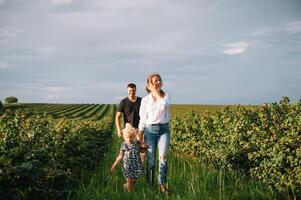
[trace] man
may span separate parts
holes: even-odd
[[[124,121],[124,126],[126,123],[130,123],[133,127],[138,128],[140,118],[139,116],[139,112],[141,101],[141,97],[136,96],[136,86],[134,83],[130,83],[127,85],[127,89],[128,97],[122,99],[119,105],[115,120],[116,122],[117,133],[120,138],[122,136],[121,125],[121,115],[123,115]]]

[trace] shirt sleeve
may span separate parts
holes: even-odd
[[[141,100],[141,104],[139,112],[140,119],[138,129],[139,127],[139,131],[144,131],[146,124],[147,114],[146,105],[147,107],[146,102],[146,98],[144,98]]]
[[[118,107],[118,112],[123,112],[124,108],[123,110],[124,104],[123,100],[121,100]]]

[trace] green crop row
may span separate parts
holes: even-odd
[[[295,197],[301,197],[301,102],[290,104],[288,98],[284,98],[278,103],[271,103],[256,107],[245,107],[241,106],[227,107],[221,111],[212,113],[207,112],[200,115],[193,112],[185,116],[177,116],[172,118],[171,123],[171,144],[172,148],[180,152],[191,155],[197,158],[202,162],[219,167],[242,170],[248,175],[258,178],[277,190],[281,194],[288,198]]]
[[[41,104],[35,103],[37,104],[22,104],[10,105],[5,107],[5,112],[8,113],[12,113],[17,111],[30,115],[41,115],[45,113],[57,119],[59,118],[76,119],[99,120],[103,117],[105,116],[113,110],[116,105],[112,104]]]
[[[2,199],[66,199],[72,189],[77,186],[78,181],[83,171],[92,169],[101,162],[104,155],[107,151],[112,135],[113,121],[111,117],[106,117],[99,121],[73,120],[67,120],[61,119],[55,120],[50,116],[43,115],[29,116],[17,112],[12,114],[3,114],[0,118],[0,198]]]

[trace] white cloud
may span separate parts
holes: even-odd
[[[252,35],[260,37],[269,37],[275,34],[279,35],[288,34],[286,33],[293,34],[297,34],[301,33],[301,21],[294,21],[287,23],[272,27],[267,27],[260,30],[258,30],[250,34]]]
[[[262,47],[268,47],[276,45],[284,47],[285,46],[290,49],[300,50],[301,36],[301,22],[300,20],[298,21],[293,21],[275,26],[267,27],[264,28],[251,33],[252,36],[255,36],[254,41],[253,43],[257,43]]]
[[[59,99],[60,95],[59,97],[59,94],[55,93],[57,94],[51,94],[47,97],[50,99]]]
[[[12,38],[14,39],[20,34],[24,32],[22,30],[12,26],[6,26],[4,27],[0,27],[0,35],[1,39],[8,39]]]
[[[252,33],[250,34],[256,36],[258,37],[263,36],[270,34],[270,32],[273,30],[270,28],[266,28],[259,30],[255,31]]]
[[[246,50],[250,44],[251,43],[245,42],[236,42],[234,43],[226,44],[225,47],[226,49],[222,51],[222,53],[230,55],[237,55],[245,53]]]
[[[73,1],[71,0],[50,0],[53,5],[64,5],[69,4]]]
[[[57,87],[53,86],[55,87],[47,87],[46,89],[50,92],[62,92],[66,89],[63,87]]]
[[[296,21],[286,24],[286,26],[285,30],[291,33],[296,34],[301,33],[301,21]]]
[[[57,99],[61,98],[61,95],[60,95],[64,90],[65,92],[65,87],[56,86],[52,86],[50,87],[46,87],[46,89],[47,89],[49,93],[48,98],[51,99]]]
[[[39,47],[36,49],[38,53],[42,54],[43,55],[50,55],[55,53],[58,52],[58,49],[53,47],[47,46],[42,46],[44,47]]]
[[[51,92],[62,92],[66,90],[66,87],[58,86],[47,86],[36,84],[29,84],[21,87],[25,89],[37,90],[41,90]]]
[[[1,62],[0,63],[0,69],[7,69],[9,67],[8,64]]]

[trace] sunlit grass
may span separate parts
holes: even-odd
[[[123,191],[124,178],[121,171],[121,164],[114,174],[110,172],[110,168],[119,150],[120,139],[114,136],[112,147],[107,154],[102,166],[99,167],[90,180],[83,180],[77,195],[77,199],[89,200],[94,199],[148,199],[196,199],[216,199],[220,200],[237,199],[276,199],[276,196],[271,189],[256,181],[245,176],[238,172],[221,169],[219,170],[203,166],[196,160],[179,155],[170,150],[169,155],[169,177],[168,181],[169,195],[160,193],[157,185],[150,187],[146,185],[145,177],[139,178],[132,193],[127,193]]]

